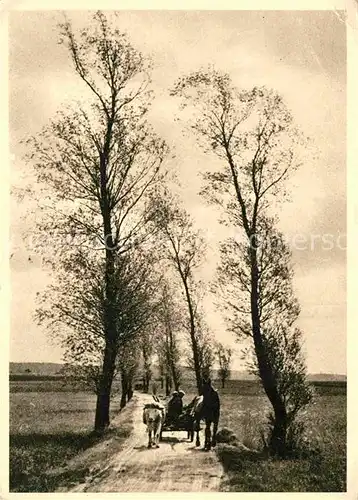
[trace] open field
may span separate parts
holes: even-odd
[[[56,477],[52,479],[45,473],[49,468],[63,465],[73,456],[96,443],[96,438],[91,435],[94,420],[95,396],[87,392],[72,392],[60,382],[52,380],[24,381],[11,381],[10,408],[10,491],[53,491],[58,484]],[[298,460],[284,461],[261,460],[253,462],[237,455],[222,454],[221,458],[229,478],[222,486],[224,491],[345,491],[346,413],[345,384],[326,383],[318,387],[316,401],[304,416],[310,438],[319,444],[321,452],[313,457]],[[225,389],[220,390],[222,408],[219,428],[226,427],[234,431],[240,441],[250,447],[260,446],[260,427],[265,422],[265,411],[268,407],[265,397],[253,381],[230,381]],[[130,433],[130,421],[114,430],[120,438],[125,438]],[[186,393],[185,404],[196,394],[191,381],[182,385]],[[119,396],[112,400],[112,416],[119,412]],[[65,480],[75,481],[73,477]]]
[[[52,491],[57,485],[58,478],[46,475],[48,470],[53,467],[62,467],[70,458],[94,444],[99,440],[92,433],[95,411],[95,395],[87,392],[43,392],[29,392],[26,387],[25,392],[15,392],[10,394],[10,491]],[[131,430],[129,425],[120,431],[116,430],[119,437],[126,438]],[[119,412],[119,400],[114,400],[112,404],[112,416]],[[71,482],[77,478],[68,477],[63,479]]]
[[[345,491],[346,487],[346,397],[341,395],[320,395],[302,417],[306,423],[307,436],[315,447],[319,448],[320,452],[305,459],[281,461],[261,460],[257,463],[243,460],[238,456],[221,456],[229,472],[229,491]],[[223,398],[223,409],[221,425],[233,430],[243,444],[249,447],[259,447],[260,442],[258,430],[265,422],[265,415],[264,408],[268,408],[265,397],[256,397],[254,401],[248,396]]]

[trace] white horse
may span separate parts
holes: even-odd
[[[148,448],[154,447],[159,448],[159,442],[162,426],[165,419],[165,407],[161,404],[157,402],[153,403],[145,404],[143,411],[143,423],[147,426],[148,438]]]

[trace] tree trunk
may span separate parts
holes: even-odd
[[[202,390],[202,379],[201,368],[199,360],[199,352],[197,343],[194,313],[192,305],[190,293],[187,282],[185,277],[181,272],[181,277],[184,285],[187,302],[189,312],[190,322],[190,335],[192,346],[193,357],[194,365],[194,369],[198,394],[201,394]]]
[[[113,123],[108,123],[107,134],[103,152],[100,155],[100,205],[103,221],[103,233],[105,244],[105,287],[104,320],[105,348],[99,391],[97,398],[95,421],[95,431],[102,433],[109,425],[109,415],[111,390],[115,368],[115,362],[117,353],[116,342],[116,322],[115,299],[116,295],[115,290],[115,259],[114,248],[111,225],[111,215],[109,205],[107,185],[107,164],[109,156],[109,145]]]
[[[101,378],[99,386],[99,392],[97,398],[95,421],[95,431],[101,433],[109,426],[109,419],[110,399],[111,391],[115,370],[115,364],[117,353],[117,349],[115,340],[116,336],[116,326],[113,303],[114,298],[113,290],[111,284],[109,283],[107,289],[107,299],[105,307],[105,325],[105,342],[106,340]],[[114,278],[107,278],[109,282]],[[113,266],[114,269],[114,262],[112,262]]]
[[[233,159],[226,143],[225,148],[230,167],[235,190],[238,202],[240,206],[244,229],[248,238],[250,256],[251,278],[251,309],[252,331],[260,378],[265,392],[271,403],[274,410],[275,420],[270,446],[273,453],[277,453],[280,450],[283,454],[286,440],[286,430],[287,413],[285,404],[278,391],[277,384],[264,346],[261,332],[261,328],[259,304],[259,273],[257,261],[257,239],[255,235],[258,209],[258,197],[256,199],[251,227],[249,223],[245,203],[242,197]],[[283,440],[283,433],[285,433],[285,436]]]
[[[225,387],[225,379],[223,376],[221,381],[222,389],[226,388]]]
[[[149,391],[149,387],[150,383],[151,375],[146,372],[143,378],[144,383],[143,386],[143,391],[146,393],[150,392]]]
[[[166,381],[165,379],[166,385],[166,396],[169,396],[171,391],[171,380],[169,375],[166,375]]]
[[[175,356],[175,342],[173,336],[173,331],[170,322],[170,317],[167,320],[167,342],[168,358],[167,363],[170,370],[171,371],[171,375],[175,390],[179,391],[180,382],[178,370],[176,365]]]
[[[164,374],[165,376],[164,366],[161,360],[159,366],[160,374],[160,378],[161,390],[165,389],[164,388]]]
[[[120,403],[120,409],[122,410],[126,405],[127,401],[126,392],[122,392]]]
[[[124,408],[125,407],[127,402],[128,386],[128,382],[126,373],[123,371],[121,371],[121,381],[122,391],[120,405],[120,409]]]
[[[128,403],[132,398],[133,396],[133,390],[131,385],[128,389],[127,396]]]
[[[287,425],[287,414],[285,409],[281,412],[275,408],[275,420],[273,429],[270,437],[269,446],[272,453],[273,454],[281,458],[285,458],[286,454]]]
[[[157,394],[157,384],[155,380],[152,385],[152,393],[155,397]]]
[[[128,403],[132,398],[134,393],[133,388],[134,383],[133,385],[134,374],[132,373],[131,373],[128,379],[128,386],[127,395]]]
[[[278,391],[277,383],[264,346],[261,332],[261,328],[259,308],[259,291],[258,293],[259,278],[256,249],[251,247],[251,310],[253,337],[260,378],[265,392],[271,403],[274,411],[275,421],[269,445],[273,454],[283,457],[285,452],[287,425],[287,413],[284,401]]]
[[[116,352],[114,346],[107,342],[105,349],[105,352],[101,377],[97,398],[95,420],[95,430],[97,433],[101,433],[109,426],[110,420],[109,416],[110,406],[110,397],[112,384],[114,375]]]
[[[172,366],[172,378],[175,390],[178,391],[179,391],[180,386],[179,381],[179,379],[176,368],[175,367],[173,363]]]
[[[95,422],[95,432],[101,434],[102,434],[105,429],[108,428],[110,422],[109,418],[110,402],[110,394],[98,394],[97,397],[96,409]]]
[[[152,375],[151,364],[151,351],[148,347],[147,345],[143,344],[142,349],[143,358],[144,362],[144,368],[145,386],[145,390],[144,392],[148,393],[149,389],[149,387]]]

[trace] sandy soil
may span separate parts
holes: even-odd
[[[196,448],[195,443],[190,443],[185,432],[163,432],[163,440],[158,449],[147,449],[148,438],[145,427],[142,422],[142,412],[144,403],[152,401],[151,396],[143,394],[136,394],[133,403],[133,415],[134,431],[126,441],[122,450],[114,454],[101,468],[98,463],[85,482],[66,490],[70,492],[136,492],[177,491],[184,492],[219,491],[220,483],[223,476],[223,469],[217,458],[215,451],[205,452],[200,448]],[[204,441],[203,431],[201,431],[201,445]]]

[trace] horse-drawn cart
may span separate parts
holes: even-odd
[[[163,432],[174,432],[183,431],[187,432],[187,438],[193,440],[194,432],[194,419],[192,414],[184,408],[182,413],[176,418],[170,417],[167,413],[163,423],[160,436],[161,440]]]
[[[211,381],[209,380],[203,384],[203,394],[195,397],[191,403],[181,409],[177,407],[175,413],[173,405],[169,408],[168,407],[173,400],[168,400],[153,394],[153,399],[159,406],[160,416],[158,416],[159,423],[158,428],[158,439],[162,441],[162,434],[166,431],[186,431],[189,440],[193,441],[194,437],[194,433],[196,433],[196,446],[200,446],[200,440],[199,435],[200,429],[200,422],[205,419],[205,441],[204,450],[210,451],[211,447],[216,445],[216,436],[220,414],[220,401],[218,393],[211,385]],[[213,423],[213,434],[211,434],[211,426]]]

